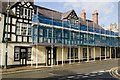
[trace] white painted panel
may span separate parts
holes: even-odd
[[[18,42],[21,42],[22,41],[22,37],[20,36],[18,36]]]

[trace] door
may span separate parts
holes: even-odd
[[[23,47],[21,47],[20,50],[20,64],[24,66],[25,65],[27,65],[27,48]]]
[[[47,65],[50,66],[51,66],[51,47],[46,47],[47,57]],[[53,65],[56,65],[56,47],[54,47],[53,50]]]

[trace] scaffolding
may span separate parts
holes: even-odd
[[[107,30],[97,28],[93,28],[91,25],[91,27],[87,25],[88,26],[84,25],[81,25],[83,24],[69,22],[67,21],[57,20],[53,19],[43,16],[39,15],[38,17],[39,23],[43,23],[40,25],[38,27],[39,27],[44,30],[42,31],[45,33],[46,33],[46,29],[51,29],[50,27],[47,27],[51,25],[55,26],[54,29],[53,27],[54,31],[56,34],[55,34],[53,33],[54,36],[58,34],[57,33],[57,31],[61,31],[61,35],[62,33],[67,34],[69,34],[69,36],[65,37],[62,36],[62,37],[58,39],[60,40],[56,39],[56,40],[58,41],[53,40],[53,44],[59,42],[60,43],[64,45],[70,46],[69,45],[73,46],[77,46],[75,44],[71,43],[72,39],[72,37],[71,33],[75,32],[74,33],[74,34],[78,34],[81,36],[76,40],[81,42],[77,44],[78,46],[82,45],[97,46],[107,46],[116,47],[118,46],[117,41],[118,41],[117,39],[118,33],[116,32],[114,32]],[[36,17],[38,16],[34,15],[33,21],[34,23],[38,22],[36,20]],[[33,40],[35,40],[33,39],[35,36],[33,33],[34,37],[32,35],[32,40]],[[46,35],[42,35],[44,36],[40,36],[44,38],[45,36],[46,38]],[[87,41],[87,38],[85,36],[85,34],[88,38],[89,37]],[[70,42],[68,42],[66,44],[66,40]],[[76,25],[74,27],[73,23],[74,24]],[[33,27],[32,29],[35,28],[37,27]],[[54,39],[56,38],[53,37],[53,39]],[[46,25],[41,25],[43,24],[44,24]],[[43,43],[45,42],[43,41],[42,41]],[[94,41],[93,39],[94,36]],[[49,36],[48,38],[50,38]],[[34,41],[33,42],[34,45]]]

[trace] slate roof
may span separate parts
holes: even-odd
[[[67,18],[68,15],[73,11],[75,10],[70,10],[66,12],[62,13],[64,12],[61,12],[50,9],[43,7],[35,5],[35,7],[38,7],[38,13],[41,15],[51,18],[61,20],[65,18]],[[87,27],[87,22],[88,20],[88,26],[97,28],[102,29],[103,29],[101,26],[95,23],[91,20],[86,19],[86,20],[84,20],[80,17],[79,16],[80,24],[86,25]],[[94,23],[94,27],[93,25]]]
[[[39,6],[34,5],[36,6],[34,7],[38,7],[38,13],[41,15],[43,15],[47,17],[60,20],[62,15],[62,13],[57,11],[46,8]],[[36,14],[36,10],[35,8],[35,12]]]
[[[69,10],[69,11],[62,13],[62,15],[61,19],[63,19],[67,18],[69,14],[73,11],[75,10]]]

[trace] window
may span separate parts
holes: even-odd
[[[28,61],[32,60],[31,59],[31,53],[32,49],[30,48],[28,48]]]
[[[31,28],[30,24],[25,24],[17,22],[16,31],[16,35],[31,36]]]
[[[27,24],[23,24],[21,27],[21,35],[27,35]]]
[[[79,58],[78,57],[78,48],[75,48],[75,59]]]
[[[43,36],[43,29],[40,29],[39,31],[39,35],[42,36]]]
[[[65,38],[68,38],[68,33],[65,33]]]
[[[31,18],[31,9],[29,9],[21,7],[20,10],[20,16],[24,18]]]
[[[19,23],[18,22],[16,28],[17,28],[16,30],[16,34],[19,35],[21,30],[21,26],[23,26]]]
[[[28,31],[27,29],[28,33],[28,36],[31,36],[31,27],[28,23]]]
[[[14,50],[14,61],[19,61],[20,59],[20,48],[19,47],[15,47]]]
[[[101,48],[101,56],[105,56],[105,48]]]
[[[87,48],[83,48],[83,58],[87,58]]]
[[[91,58],[91,48],[89,48],[89,58]]]
[[[70,54],[71,55],[71,59],[77,59],[78,57],[78,48],[71,48],[71,54],[70,53],[70,48],[68,48],[68,60],[70,58]]]
[[[19,46],[15,46],[14,49],[14,61],[20,61],[20,59],[27,59],[28,61],[31,60],[31,56],[32,48],[30,47],[25,47]]]
[[[20,10],[20,15],[22,16],[24,11],[23,7],[21,7]]]

